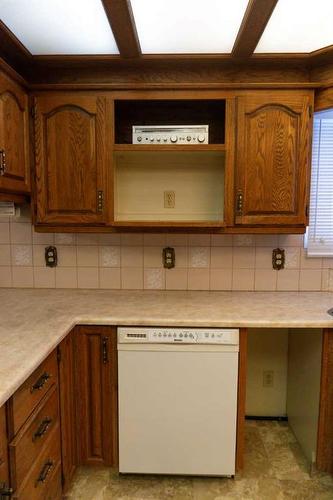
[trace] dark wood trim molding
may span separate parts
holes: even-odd
[[[314,110],[316,111],[320,111],[333,108],[333,82],[330,88],[323,89],[318,92],[315,93],[315,103]]]
[[[318,470],[333,473],[333,428],[332,424],[333,420],[333,329],[323,329],[322,354],[322,360],[321,383],[318,428],[317,451],[317,466]]]
[[[333,45],[329,45],[331,46],[328,46],[312,52],[308,54],[309,61],[310,65],[317,65],[327,63],[332,63],[333,59]]]
[[[246,58],[252,55],[272,14],[278,0],[250,0],[233,47],[232,56],[238,58]]]
[[[129,0],[102,0],[102,2],[118,47],[121,57],[126,58],[135,58],[141,56],[141,50],[131,5]]]
[[[27,49],[18,39],[8,28],[0,19],[0,57],[8,64],[17,71],[24,77],[26,76],[28,69],[29,64],[31,64],[33,56]]]
[[[2,71],[8,76],[16,82],[26,88],[28,87],[28,83],[27,82],[18,72],[3,59],[0,56],[0,71]]]
[[[222,88],[224,83],[240,84],[247,83],[284,83],[309,83],[309,71],[304,63],[286,62],[282,64],[277,62],[269,63],[261,59],[257,61],[250,60],[246,63],[237,63],[230,58],[206,57],[194,58],[182,57],[174,58],[168,57],[154,58],[143,56],[136,59],[123,59],[115,56],[90,58],[82,56],[78,58],[70,57],[63,58],[57,57],[48,58],[44,57],[34,57],[35,64],[29,80],[29,84],[71,84],[75,85],[90,84],[105,84],[110,87],[136,88],[143,84],[147,88],[170,86],[174,88],[190,84],[200,84],[204,86],[213,84],[218,85]]]

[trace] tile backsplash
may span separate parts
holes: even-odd
[[[0,287],[72,288],[132,289],[205,290],[309,291],[314,290],[333,291],[333,259],[307,258],[303,245],[303,235],[237,235],[125,233],[121,234],[108,233],[102,234],[36,233],[27,215],[12,219],[0,219]],[[277,247],[284,248],[286,257],[285,269],[278,271],[272,270],[272,249]],[[172,269],[164,269],[162,263],[162,248],[169,245],[175,249],[176,267]],[[44,252],[47,245],[56,245],[58,253],[58,266],[54,268],[45,267]]]

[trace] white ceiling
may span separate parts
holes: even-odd
[[[232,49],[249,0],[131,0],[132,8],[141,47],[143,54],[192,53],[230,53]],[[0,0],[0,18],[33,55],[119,54],[118,49],[101,0]],[[279,0],[256,49],[255,53],[307,53],[333,44],[333,0]]]
[[[107,19],[101,0],[0,0],[0,13],[1,19],[31,53],[35,55],[56,54],[119,54],[118,49]]]
[[[143,53],[230,53],[235,40],[249,0],[144,0],[131,0],[133,12],[141,48]]]
[[[333,0],[279,0],[255,51],[259,53],[270,53],[311,52],[316,50],[333,44]]]

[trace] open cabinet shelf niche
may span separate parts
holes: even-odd
[[[224,151],[169,151],[136,151],[129,151],[115,152],[115,222],[137,221],[150,222],[162,221],[183,222],[213,222],[223,225],[224,197],[224,175],[225,155]]]
[[[224,144],[225,140],[225,100],[197,100],[189,99],[173,100],[168,99],[164,100],[115,100],[115,144],[132,144],[132,125],[152,125],[156,126],[169,125],[209,125],[209,144]]]

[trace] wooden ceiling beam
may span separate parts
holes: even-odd
[[[141,56],[141,50],[133,14],[131,5],[129,0],[102,0],[103,5],[111,28],[117,44],[121,57],[126,58],[136,58]]]
[[[26,48],[8,28],[0,19],[0,56],[9,65],[23,76],[27,74],[30,65],[32,61],[32,55]]]
[[[236,58],[247,58],[252,55],[261,37],[277,3],[279,0],[250,0],[234,44],[232,52],[232,56]]]

